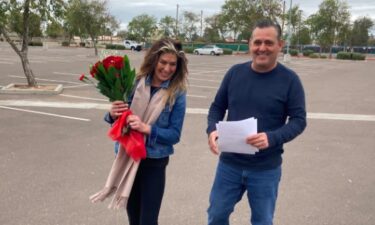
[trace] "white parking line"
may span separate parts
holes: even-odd
[[[66,81],[58,80],[44,79],[38,78],[34,78],[37,80],[43,81],[58,82],[66,83],[75,84],[80,84],[80,85],[83,83],[74,82]],[[26,77],[25,76],[7,75],[10,77],[17,78],[21,78],[26,79]]]
[[[81,75],[79,74],[72,73],[60,72],[53,72],[53,74],[61,75],[76,76],[77,76],[77,77]]]
[[[375,115],[369,115],[349,114],[342,114],[322,113],[307,113],[307,118],[310,119],[316,119],[335,120],[355,121],[360,121],[375,122]],[[192,114],[197,114],[208,115],[208,109],[198,108],[188,108],[186,112]]]
[[[208,86],[194,85],[189,84],[188,86],[191,87],[206,88],[212,89],[216,89],[219,87]]]
[[[213,73],[224,72],[227,70],[222,70],[224,69],[220,70],[212,70],[214,71],[207,70],[201,71],[203,70],[198,70],[194,72],[194,71],[191,73],[196,74],[200,74]]]
[[[8,107],[4,106],[0,106],[0,108],[5,109],[17,111],[19,111],[31,113],[44,115],[56,117],[69,119],[76,120],[84,121],[88,122],[92,120],[88,119],[82,118],[68,116],[57,114],[47,113],[39,111],[28,110],[16,108]]]
[[[96,103],[78,102],[74,103],[64,102],[47,102],[28,100],[0,100],[0,108],[11,108],[5,106],[17,106],[42,107],[63,108],[86,109],[94,109],[107,110],[110,108],[110,104]],[[375,122],[375,115],[348,114],[319,113],[307,113],[307,119],[318,119],[333,120],[356,121],[360,121]],[[190,114],[195,114],[208,115],[208,109],[200,108],[187,108],[186,112]]]
[[[64,86],[64,89],[78,88],[79,87],[93,86],[93,84],[83,84],[79,85],[67,86]]]
[[[72,98],[83,99],[90,100],[101,101],[108,102],[108,99],[94,98],[84,97],[80,96],[68,95],[64,94],[60,94],[60,96]]]
[[[70,102],[54,102],[42,101],[22,100],[0,100],[0,106],[17,106],[22,107],[20,106],[41,107],[62,108],[84,109],[100,109],[107,110],[110,108],[110,104],[95,103],[79,102],[72,103]]]
[[[13,65],[15,63],[9,62],[4,62],[0,61],[0,65],[1,64]]]
[[[193,80],[204,81],[210,82],[221,83],[220,79],[219,81],[217,80],[209,80],[205,79],[191,78],[190,76],[189,80]]]
[[[188,94],[187,97],[200,98],[207,98],[207,96],[191,95]]]

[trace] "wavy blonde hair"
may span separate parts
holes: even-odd
[[[153,75],[160,58],[160,56],[166,53],[171,53],[176,55],[177,59],[176,71],[175,72],[170,80],[169,86],[167,90],[167,94],[166,99],[171,106],[174,104],[177,92],[186,92],[187,86],[187,76],[188,72],[187,65],[188,61],[185,54],[182,50],[182,45],[179,41],[168,38],[164,38],[155,42],[148,51],[145,56],[139,72],[137,75],[137,80],[148,75]]]

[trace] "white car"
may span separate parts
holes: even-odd
[[[142,50],[142,46],[141,44],[131,40],[124,40],[124,45],[126,49],[129,49],[133,51],[135,50],[140,51]]]
[[[194,49],[193,53],[197,55],[205,55],[203,54],[212,55],[219,55],[223,54],[223,49],[218,47],[215,45],[206,45],[201,48],[198,48]]]

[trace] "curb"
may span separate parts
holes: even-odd
[[[0,88],[0,94],[32,94],[51,95],[55,95],[60,94],[63,90],[63,85],[61,84],[39,84],[37,88],[25,87],[28,85],[26,84],[12,83],[4,87]]]

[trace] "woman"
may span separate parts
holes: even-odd
[[[161,111],[157,116],[154,123],[148,123],[142,120],[140,115],[131,115],[127,117],[127,122],[131,129],[136,130],[142,133],[146,136],[146,150],[147,154],[146,159],[141,160],[127,204],[127,212],[130,225],[157,225],[160,208],[164,192],[165,182],[165,171],[169,160],[169,156],[174,152],[173,145],[179,142],[185,113],[186,105],[187,60],[179,42],[169,39],[161,39],[152,45],[146,54],[139,73],[137,75],[135,93],[131,98],[129,103],[130,107],[142,101],[148,101],[141,107],[153,108],[152,104],[162,104]],[[121,101],[115,101],[105,119],[108,123],[113,123],[124,111],[128,109],[128,104]],[[155,100],[153,103],[154,98],[159,98],[160,101]]]

